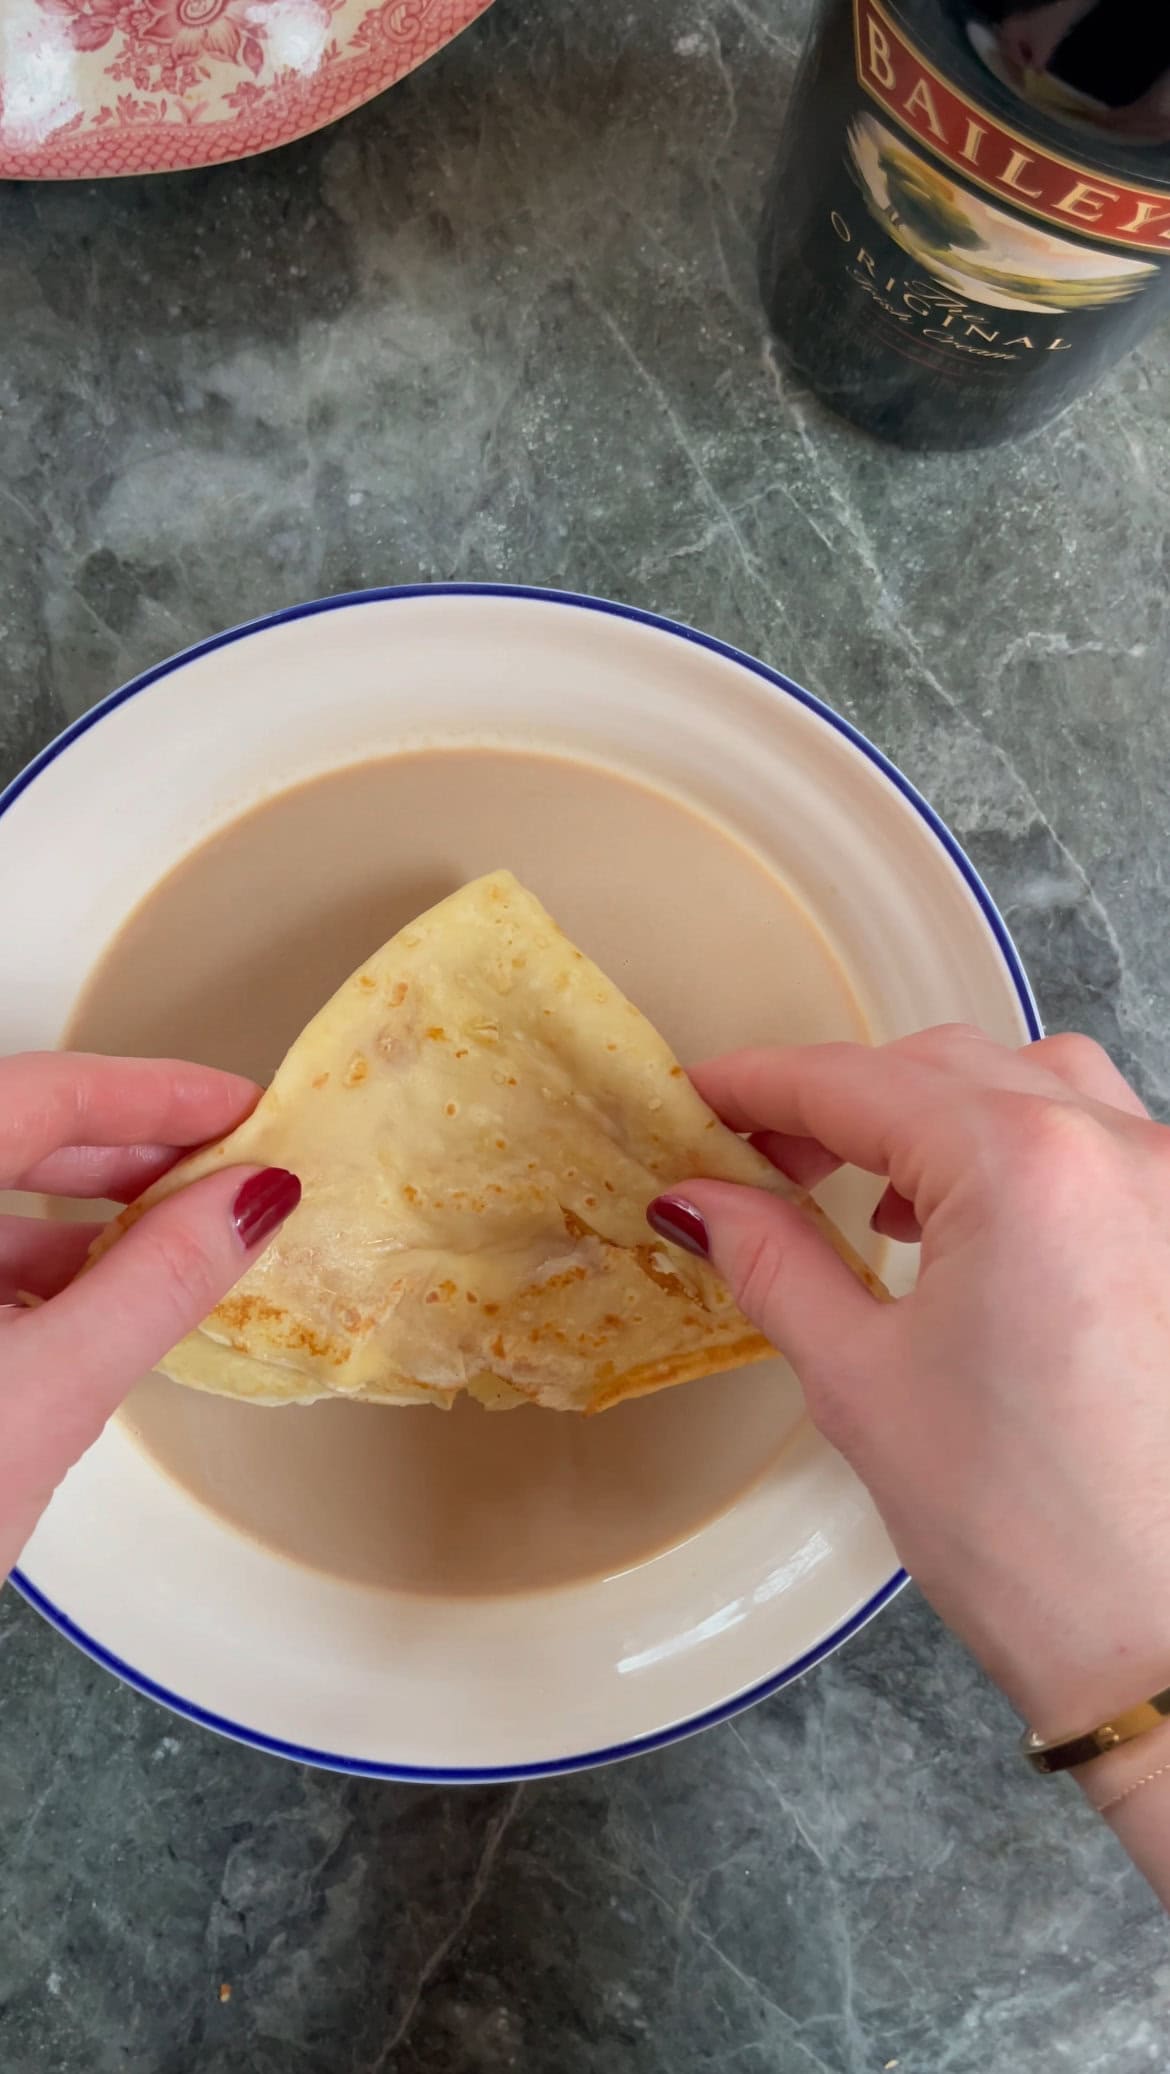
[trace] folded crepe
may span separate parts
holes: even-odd
[[[100,1236],[96,1256],[153,1203],[224,1165],[286,1166],[302,1180],[302,1203],[231,1293],[159,1366],[179,1383],[268,1405],[334,1397],[447,1406],[465,1389],[494,1409],[526,1402],[590,1413],[643,1393],[766,1358],[773,1350],[739,1311],[712,1267],[650,1234],[644,1212],[652,1197],[694,1176],[752,1184],[803,1203],[850,1266],[877,1292],[881,1286],[821,1211],[710,1112],[653,1026],[563,933],[535,897],[504,871],[469,884],[400,932],[348,979],[297,1039],[252,1115],[225,1139],[186,1158]]]

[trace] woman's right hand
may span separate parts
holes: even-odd
[[[752,1133],[777,1166],[810,1187],[847,1161],[887,1180],[874,1223],[891,1237],[922,1240],[920,1277],[912,1295],[885,1306],[868,1294],[793,1206],[756,1191],[699,1180],[656,1204],[651,1222],[677,1240],[679,1198],[700,1215],[712,1257],[746,1312],[794,1362],[815,1420],[871,1490],[906,1568],[1042,1736],[1077,1733],[1170,1684],[1170,1130],[1155,1124],[1102,1051],[1085,1038],[1057,1037],[1013,1051],[972,1030],[947,1027],[877,1049],[848,1045],[735,1054],[697,1072],[699,1090],[734,1129]]]

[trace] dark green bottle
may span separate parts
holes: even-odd
[[[760,279],[769,320],[793,369],[831,406],[882,438],[913,447],[956,448],[990,445],[1045,423],[1087,390],[1170,306],[1170,4],[1165,0],[1056,0],[1024,8],[1009,0],[823,0],[798,73],[765,212]]]

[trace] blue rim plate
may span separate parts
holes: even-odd
[[[208,638],[132,679],[73,722],[0,793],[0,816],[75,742],[119,707],[198,658],[276,626],[323,613],[346,610],[370,603],[436,596],[490,596],[564,606],[636,622],[709,651],[743,668],[810,711],[858,750],[919,816],[959,872],[995,941],[1031,1039],[1040,1038],[1042,1027],[1032,990],[1006,926],[984,882],[945,823],[903,773],[853,725],[787,676],[731,645],[659,614],[585,594],[502,584],[443,583],[383,587],[338,595],[289,607]],[[277,1739],[212,1712],[151,1679],[82,1629],[16,1568],[10,1578],[17,1590],[58,1632],[122,1681],[185,1719],[266,1753],[351,1775],[413,1783],[488,1784],[578,1772],[663,1747],[730,1718],[789,1685],[848,1641],[896,1596],[909,1579],[901,1569],[815,1647],[759,1683],[715,1707],[634,1740],[567,1757],[516,1766],[450,1769],[369,1762]]]

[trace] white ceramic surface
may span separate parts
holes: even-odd
[[[668,785],[715,812],[779,867],[837,946],[878,1039],[940,1020],[969,1019],[1012,1042],[1038,1030],[1026,983],[990,900],[946,831],[895,771],[836,718],[775,673],[703,637],[618,607],[549,594],[442,587],[333,600],[224,636],[140,679],[84,718],[0,799],[0,887],[5,893],[7,989],[0,1013],[0,1050],[57,1043],[94,957],[160,873],[241,809],[301,778],[380,752],[436,742],[497,741],[579,752]],[[371,1592],[293,1567],[241,1538],[180,1494],[116,1426],[67,1479],[26,1551],[17,1581],[36,1604],[101,1661],[193,1717],[285,1754],[389,1776],[496,1777],[573,1767],[662,1741],[774,1689],[826,1653],[888,1600],[900,1581],[891,1547],[863,1491],[807,1424],[764,1480],[684,1546],[607,1581],[474,1603]],[[894,1272],[905,1285],[914,1257],[898,1248]]]

